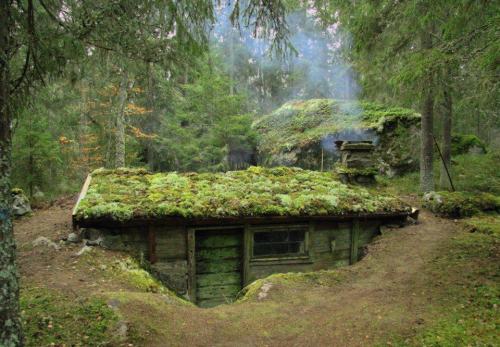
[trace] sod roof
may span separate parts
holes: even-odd
[[[286,103],[272,113],[264,116],[255,122],[253,126],[261,135],[259,146],[262,153],[272,154],[296,148],[306,147],[310,144],[320,141],[329,135],[347,132],[358,132],[362,130],[370,130],[376,132],[382,131],[386,123],[402,120],[416,121],[420,120],[420,114],[410,109],[398,107],[389,107],[379,104],[365,101],[357,102],[328,99],[312,99],[308,100],[295,100]]]
[[[396,214],[408,212],[410,207],[393,197],[377,195],[363,188],[348,186],[338,181],[333,173],[309,171],[297,168],[278,167],[274,168],[251,167],[246,170],[221,173],[150,173],[142,169],[95,170],[92,174],[88,190],[78,203],[74,211],[74,220],[79,221],[104,219],[125,222],[137,219],[164,219],[168,217],[178,217],[190,219],[209,218],[281,216],[337,216],[357,214]]]

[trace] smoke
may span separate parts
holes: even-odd
[[[223,53],[221,57],[231,74],[242,88],[249,87],[262,98],[266,98],[264,108],[279,106],[290,99],[330,98],[354,101],[358,99],[360,91],[355,72],[344,58],[344,53],[350,49],[352,42],[350,35],[335,24],[324,27],[316,17],[317,13],[313,8],[305,9],[291,13],[287,17],[287,22],[291,31],[290,40],[298,55],[291,54],[283,59],[278,58],[272,54],[269,40],[255,37],[251,30],[242,26],[239,31],[232,27],[229,18],[231,7],[221,7],[218,12],[218,20],[216,25],[213,29],[213,44],[221,49]],[[349,109],[342,110],[349,114],[358,115],[362,112],[357,105],[351,102]],[[238,80],[239,71],[246,71],[243,75],[248,76],[247,80]]]
[[[221,57],[233,80],[237,80],[237,87],[255,94],[260,104],[260,113],[270,112],[288,101],[295,99],[328,98],[347,101],[338,103],[341,112],[352,117],[353,129],[326,136],[321,141],[322,149],[336,155],[335,140],[367,140],[378,141],[375,132],[365,131],[358,126],[362,116],[362,109],[358,101],[361,90],[357,81],[359,77],[345,58],[352,46],[351,36],[336,23],[325,27],[317,18],[317,11],[312,7],[294,12],[287,16],[287,22],[291,31],[291,43],[297,51],[297,55],[291,55],[282,60],[272,55],[270,41],[255,37],[249,29],[242,27],[239,31],[233,28],[229,19],[230,8],[224,7],[219,10],[217,23],[213,31],[213,44],[222,52]],[[245,80],[242,76],[248,76]]]

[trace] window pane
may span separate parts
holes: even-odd
[[[302,231],[296,230],[294,231],[290,231],[289,234],[289,240],[292,241],[304,241],[305,237],[305,231]]]
[[[287,231],[277,231],[255,232],[254,235],[254,243],[253,256],[274,256],[297,255],[304,254],[306,253],[305,246],[305,230],[289,230]]]
[[[283,242],[287,240],[288,236],[288,232],[286,231],[277,231],[275,232],[256,232],[254,235],[254,241],[258,243],[267,242]]]

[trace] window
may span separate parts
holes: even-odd
[[[307,231],[304,229],[283,229],[281,230],[255,231],[253,235],[253,258],[283,257],[298,256],[303,256],[307,255],[307,249],[306,245]]]

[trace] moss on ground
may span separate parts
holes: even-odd
[[[500,325],[500,316],[498,312],[500,305],[500,272],[498,266],[500,259],[500,239],[498,233],[477,233],[461,233],[453,239],[449,249],[433,261],[432,267],[437,281],[443,281],[446,291],[434,309],[433,319],[417,328],[415,335],[405,338],[398,338],[389,345],[395,346],[500,346],[500,337],[498,333]],[[442,275],[448,273],[450,268],[461,276],[451,278]],[[388,345],[385,341],[384,346]]]
[[[100,346],[109,345],[115,343],[114,330],[119,318],[103,300],[98,298],[80,299],[69,298],[57,291],[36,287],[29,287],[21,290],[20,301],[22,313],[22,319],[26,346],[49,346],[53,345],[60,346]]]
[[[298,147],[305,147],[324,138],[328,135],[343,132],[366,130],[382,130],[387,123],[394,122],[403,119],[418,120],[421,115],[410,109],[395,107],[387,107],[379,104],[368,102],[353,102],[328,99],[311,99],[309,100],[297,100],[288,102],[272,113],[263,117],[254,123],[254,128],[261,134],[260,151],[266,155],[275,154]]]
[[[119,221],[125,221],[137,218],[181,217],[185,218],[275,216],[312,216],[375,213],[395,213],[408,211],[409,207],[395,197],[375,194],[361,187],[351,187],[336,181],[336,176],[329,172],[319,172],[283,167],[271,168],[251,167],[247,170],[222,173],[164,173],[150,174],[141,169],[98,170],[93,173],[89,190],[78,206],[76,213],[76,220],[100,218],[108,218]]]
[[[500,197],[487,193],[453,192],[441,191],[443,192],[429,193],[424,196],[423,206],[435,213],[444,217],[459,218],[472,216],[484,212],[500,212]]]

